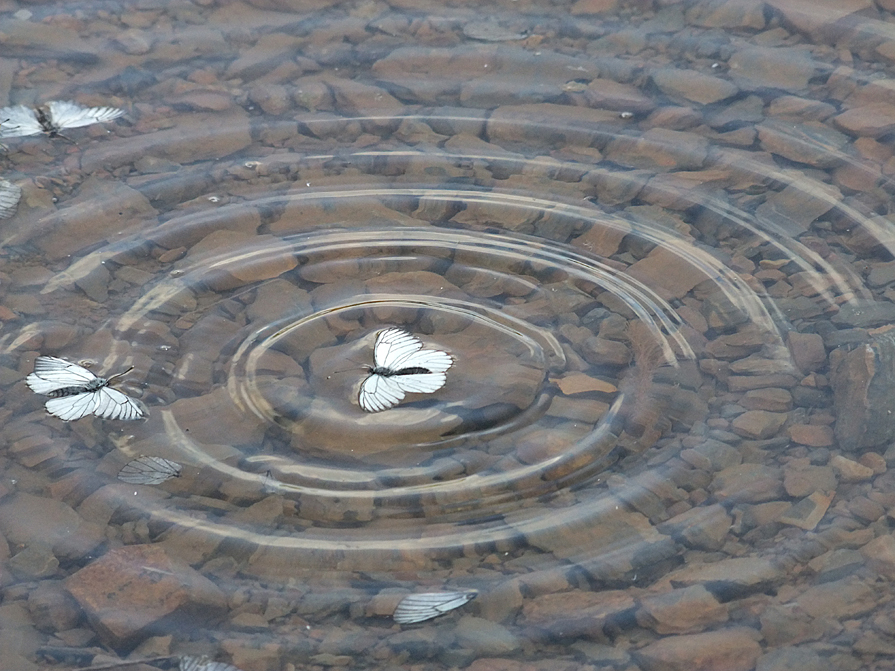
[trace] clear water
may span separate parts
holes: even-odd
[[[892,290],[892,16],[885,3],[492,3],[110,2],[28,4],[0,2],[0,103],[34,105],[57,99],[126,109],[120,121],[68,131],[69,138],[10,138],[0,175],[24,189],[16,216],[0,222],[1,424],[6,448],[0,461],[0,637],[10,669],[83,668],[127,658],[163,668],[180,655],[206,655],[250,671],[343,667],[362,669],[886,669],[895,653],[895,618],[887,582],[895,573],[890,409]],[[134,367],[118,387],[150,407],[147,421],[57,420],[23,382],[38,354],[88,363],[102,376]],[[398,325],[455,358],[444,388],[371,415],[357,406],[377,331]],[[402,628],[389,617],[405,593],[478,589],[476,600],[443,618]],[[181,476],[153,486],[121,483],[117,471],[142,454],[182,463]]]

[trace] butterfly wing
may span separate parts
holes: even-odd
[[[179,671],[241,671],[237,667],[223,662],[217,662],[211,661],[206,657],[185,656],[180,658]]]
[[[85,392],[79,394],[64,396],[48,400],[45,405],[47,412],[65,421],[70,421],[79,419],[93,412],[96,404],[96,396],[97,392]]]
[[[123,115],[124,111],[120,109],[109,107],[100,107],[86,108],[70,101],[52,101],[47,104],[50,122],[58,130],[69,128],[74,128],[86,126],[96,123],[111,121]]]
[[[360,388],[358,401],[361,408],[367,412],[378,412],[392,407],[401,401],[405,397],[405,392],[397,381],[395,377],[386,377],[376,374],[372,374],[365,379]]]
[[[43,129],[34,110],[23,105],[0,108],[0,138],[5,137],[17,137],[34,135],[42,133]]]
[[[391,328],[379,332],[374,346],[374,360],[375,366],[392,369],[396,369],[407,366],[400,365],[403,360],[422,348],[422,343],[418,338],[399,328]]]
[[[393,615],[393,619],[400,624],[412,624],[434,618],[466,604],[477,596],[477,592],[473,591],[458,592],[427,593],[408,595],[398,605]]]
[[[92,393],[96,396],[95,406],[93,412],[96,416],[106,419],[129,420],[135,420],[144,418],[148,416],[148,410],[144,404],[138,400],[130,397],[116,389],[106,386]]]
[[[46,394],[62,388],[71,387],[85,386],[96,379],[95,375],[87,369],[77,364],[56,357],[46,356],[38,356],[35,361],[33,372],[26,377],[26,382],[33,391],[40,394]]]
[[[18,203],[22,194],[22,189],[18,186],[4,179],[0,179],[0,219],[6,219],[12,217],[16,212]]]
[[[182,468],[180,464],[160,457],[142,456],[127,463],[118,473],[118,479],[131,484],[157,485],[180,475]]]

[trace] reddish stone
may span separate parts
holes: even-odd
[[[149,630],[155,635],[161,635],[176,628],[178,620],[189,620],[191,627],[220,616],[226,607],[226,596],[209,580],[188,566],[175,564],[160,545],[134,545],[115,549],[77,572],[66,580],[65,587],[80,604],[105,643],[114,647],[127,647],[133,643],[135,638],[147,635]]]

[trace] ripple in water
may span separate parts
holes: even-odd
[[[37,619],[42,598],[77,602],[39,631],[124,652],[228,655],[241,669],[278,669],[373,649],[367,665],[467,666],[523,648],[534,662],[564,660],[654,668],[670,659],[694,667],[693,652],[711,652],[714,669],[742,659],[746,668],[809,645],[781,623],[797,612],[804,631],[834,631],[833,618],[853,618],[861,646],[817,632],[823,654],[878,663],[887,644],[872,581],[887,574],[888,457],[891,284],[888,93],[859,60],[886,53],[877,20],[842,9],[837,23],[813,24],[790,7],[699,4],[597,16],[578,2],[566,21],[517,8],[480,21],[481,9],[425,19],[370,7],[297,16],[277,8],[201,3],[103,18],[124,25],[113,52],[92,56],[84,39],[56,40],[76,75],[63,77],[50,62],[17,71],[13,104],[70,98],[128,108],[128,120],[75,133],[76,145],[43,139],[11,140],[2,175],[24,190],[18,214],[2,224],[3,426],[8,446],[0,502],[0,529],[10,546],[8,598],[25,600],[21,585],[40,584],[28,608]],[[40,353],[93,363],[93,371],[133,369],[122,388],[151,407],[140,424],[49,419],[22,381]],[[379,330],[401,328],[454,358],[444,387],[371,415],[357,405]],[[478,590],[478,599],[435,624],[447,637],[434,642],[382,626],[405,594]],[[16,58],[34,58],[27,30],[56,29],[52,4],[17,14]],[[118,473],[147,463],[181,464],[180,474],[151,485],[119,481]],[[824,29],[848,24],[850,36],[830,50]],[[616,645],[609,661],[591,639]],[[107,34],[89,21],[80,34]]]

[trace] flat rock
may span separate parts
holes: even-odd
[[[4,500],[0,507],[0,531],[10,544],[22,547],[38,546],[48,548],[59,558],[74,560],[82,558],[104,541],[105,537],[102,527],[86,521],[64,502],[20,492]]]
[[[175,631],[186,622],[192,629],[200,622],[207,622],[221,616],[226,608],[227,598],[212,582],[185,564],[180,565],[169,557],[160,545],[133,545],[115,549],[75,573],[66,580],[65,587],[81,606],[105,643],[113,647],[128,647],[138,635],[162,635]]]
[[[740,627],[705,633],[669,637],[650,644],[638,651],[635,656],[646,671],[717,671],[721,668],[725,671],[752,671],[758,658],[761,654],[761,647],[757,641],[761,637],[758,632],[744,627]]]

